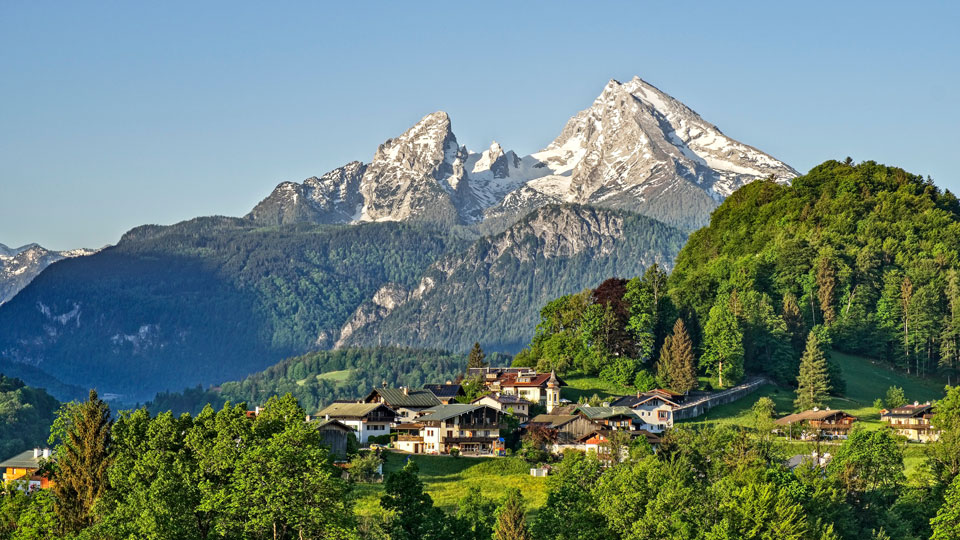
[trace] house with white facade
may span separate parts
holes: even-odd
[[[447,454],[455,447],[462,453],[480,455],[496,455],[505,447],[499,433],[501,416],[500,411],[487,405],[458,403],[442,405],[426,411],[413,422],[398,424],[394,427],[398,435],[394,445],[398,450],[420,454]]]
[[[518,372],[505,374],[487,386],[493,391],[505,395],[515,395],[532,403],[545,407],[548,413],[560,405],[561,387],[568,385],[556,376],[554,372],[539,374],[531,372]]]
[[[391,433],[391,425],[397,420],[397,413],[389,407],[381,403],[335,402],[318,412],[315,416],[324,420],[336,420],[349,427],[354,431],[358,440],[362,444],[366,444],[371,436],[387,435]]]
[[[642,422],[637,427],[654,433],[661,433],[674,426],[674,417],[673,412],[679,405],[668,397],[671,394],[664,391],[655,390],[655,391],[639,393],[635,396],[625,396],[611,403],[612,406],[623,406],[628,407],[635,412],[637,416]]]
[[[491,393],[476,399],[471,403],[475,404],[486,405],[494,408],[505,414],[511,413],[521,421],[526,421],[529,417],[529,408],[531,403],[525,399],[513,394],[507,394]]]
[[[423,411],[442,404],[441,400],[431,391],[426,389],[411,389],[407,387],[395,388],[374,388],[363,401],[367,403],[380,403],[384,404],[396,412],[398,416],[397,422],[411,422]]]

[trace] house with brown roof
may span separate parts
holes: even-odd
[[[315,415],[320,420],[337,420],[354,431],[358,440],[362,444],[366,444],[371,436],[385,435],[391,433],[391,424],[395,422],[398,415],[394,410],[382,403],[344,402],[335,402],[320,411]]]
[[[432,391],[424,389],[411,389],[407,387],[395,388],[375,388],[362,400],[367,403],[381,403],[386,405],[397,413],[398,417],[397,422],[411,422],[423,411],[443,404]]]
[[[528,401],[545,407],[548,413],[560,405],[561,387],[568,385],[556,376],[554,372],[541,374],[530,372],[522,372],[518,373],[506,373],[488,386],[493,391],[508,395],[515,395]]]
[[[600,429],[599,426],[581,414],[564,414],[560,415],[548,414],[542,414],[534,417],[527,423],[527,429],[544,429],[548,431],[553,444],[553,451],[559,453],[567,445],[576,444],[577,440],[586,435]]]
[[[938,440],[940,433],[930,422],[934,414],[933,407],[929,402],[922,404],[915,402],[911,405],[907,405],[889,410],[885,409],[880,411],[880,419],[887,424],[899,434],[906,437],[910,440],[921,442],[929,442]]]
[[[2,479],[5,485],[18,481],[25,482],[28,490],[43,489],[50,487],[51,482],[46,476],[39,474],[41,461],[51,459],[52,453],[50,449],[36,448],[32,450],[28,450],[0,462],[0,468],[3,472]]]
[[[798,434],[803,439],[815,438],[819,436],[846,438],[857,418],[840,410],[814,408],[814,409],[793,414],[777,419],[774,423],[782,428],[786,428],[788,438]]]

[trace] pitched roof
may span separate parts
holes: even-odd
[[[672,399],[673,396],[665,391],[654,390],[654,391],[640,393],[636,395],[623,396],[615,400],[610,404],[613,406],[620,406],[635,407],[653,399],[660,399],[676,407],[679,405]]]
[[[330,428],[337,429],[344,431],[353,431],[353,429],[338,420],[332,418],[328,419],[321,418],[319,419],[314,419],[311,423],[315,425],[318,429],[322,430]]]
[[[924,414],[931,413],[933,406],[930,404],[910,404],[887,411],[881,411],[881,416],[900,417],[910,417],[923,416]]]
[[[529,424],[543,424],[550,428],[556,428],[561,427],[572,421],[577,419],[580,416],[576,415],[550,414],[541,414],[536,416],[529,421]]]
[[[351,403],[335,402],[317,413],[317,417],[324,417],[328,415],[334,418],[363,418],[382,406],[392,414],[396,413],[381,403]]]
[[[405,407],[406,408],[424,408],[436,406],[441,404],[440,400],[430,390],[420,389],[411,389],[405,390],[401,388],[374,388],[364,401],[369,401],[373,398],[375,394],[380,396],[386,404],[393,408]]]
[[[483,408],[493,408],[483,405],[466,404],[456,403],[455,404],[441,405],[428,410],[426,414],[416,419],[417,422],[442,421]]]
[[[635,419],[639,419],[635,411],[629,407],[623,406],[589,407],[591,406],[579,406],[576,410],[582,413],[592,420],[599,420],[611,418],[619,416],[626,416]]]
[[[16,468],[37,469],[39,466],[39,460],[43,457],[34,457],[34,450],[28,450],[9,458],[0,463],[0,468]]]
[[[523,404],[530,405],[529,401],[516,395],[510,394],[487,394],[472,401],[472,403],[476,403],[486,398],[490,398],[499,403],[507,405],[514,404]]]
[[[559,386],[568,386],[563,380],[551,373],[530,374],[530,373],[519,374],[515,373],[508,373],[499,378],[499,382],[500,386],[517,387],[546,387],[548,382],[553,375]],[[527,381],[518,381],[517,378],[530,379]]]
[[[429,391],[434,394],[437,398],[442,399],[446,398],[451,399],[461,395],[465,395],[462,386],[459,384],[425,384],[424,389]]]
[[[782,425],[786,425],[799,422],[808,421],[820,421],[835,416],[852,416],[841,410],[836,410],[824,409],[822,410],[810,410],[799,413],[792,414],[776,420],[774,424]]]

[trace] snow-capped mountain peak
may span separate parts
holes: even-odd
[[[485,219],[508,223],[540,205],[562,202],[589,204],[633,210],[690,230],[708,222],[710,212],[722,199],[746,183],[768,176],[785,183],[798,174],[794,169],[755,148],[730,138],[687,106],[637,76],[626,83],[611,79],[591,105],[571,118],[557,137],[541,151],[521,157],[494,141],[487,149],[475,154],[457,143],[448,114],[442,111],[428,114],[398,137],[387,140],[377,148],[370,165],[352,167],[353,174],[331,171],[338,180],[328,189],[303,190],[314,178],[302,184],[282,185],[247,217],[282,223],[300,220],[347,222],[351,221],[426,220],[444,223],[474,223]],[[351,201],[335,213],[299,211],[276,212],[268,201],[282,199],[290,209],[305,204],[324,207],[326,200]]]

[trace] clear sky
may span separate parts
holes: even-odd
[[[938,185],[960,192],[957,170],[960,111],[956,96],[960,75],[960,10],[957,2],[436,2],[38,2],[0,1],[0,242],[13,246],[35,241],[51,248],[96,247],[116,242],[124,231],[143,223],[167,224],[204,214],[243,215],[279,182],[319,175],[350,160],[369,161],[379,143],[400,133],[430,111],[447,110],[459,141],[474,150],[486,148],[493,139],[523,155],[538,150],[553,139],[570,116],[589,105],[610,78],[625,80],[637,74],[691,107],[730,136],[761,149],[803,171],[827,159],[875,160],[933,177]]]

